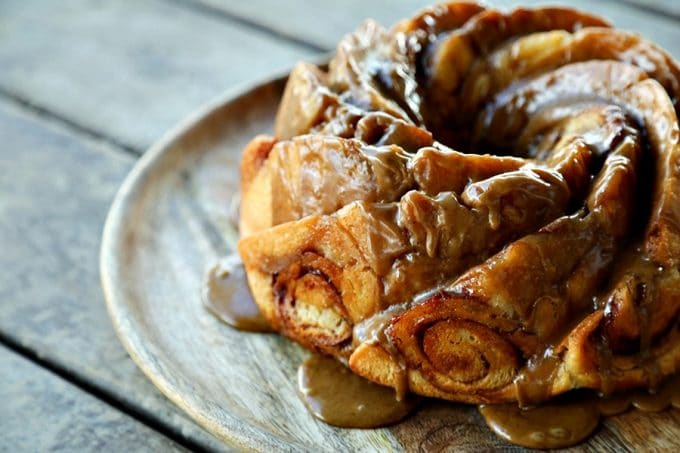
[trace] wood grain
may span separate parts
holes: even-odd
[[[221,9],[235,15],[244,17],[273,29],[285,35],[298,36],[332,50],[343,35],[354,30],[362,20],[372,17],[387,27],[402,18],[409,16],[421,8],[437,2],[430,0],[411,0],[396,2],[389,0],[374,0],[369,2],[362,0],[351,0],[342,2],[294,0],[285,2],[273,0],[251,0],[246,2],[238,0],[183,0],[192,3],[197,2]],[[676,21],[640,10],[616,0],[597,1],[587,0],[552,1],[546,0],[490,0],[485,3],[492,7],[509,8],[521,5],[535,6],[561,4],[601,14],[620,28],[631,30],[640,33],[664,47],[676,57],[680,59],[680,27]]]
[[[68,119],[141,151],[191,110],[237,84],[264,77],[275,70],[290,67],[296,60],[311,56],[314,52],[250,30],[242,25],[158,0],[123,1],[69,0],[62,2],[29,2],[15,0],[3,1],[0,7],[0,88]]]
[[[103,144],[84,140],[58,127],[51,126],[11,105],[0,103],[0,136],[4,139],[0,151],[0,227],[0,269],[0,333],[82,380],[87,381],[123,405],[151,418],[199,446],[214,449],[222,448],[221,444],[191,421],[161,395],[132,363],[116,337],[107,316],[100,287],[97,262],[101,230],[108,207],[115,191],[133,163],[132,158]]]
[[[0,416],[2,431],[0,438],[0,451],[14,452],[19,451],[94,451],[104,449],[108,451],[167,451],[172,452],[184,450],[162,435],[91,396],[23,358],[0,346],[0,401]]]
[[[311,55],[312,51],[222,17],[172,2],[148,1],[139,2],[80,0],[61,2],[20,2],[16,0],[0,4],[0,91],[51,111],[78,126],[140,151],[189,110],[227,88]],[[224,446],[190,422],[149,384],[119,345],[104,314],[94,264],[104,212],[117,186],[133,161],[120,153],[120,149],[72,133],[3,103],[0,107],[0,136],[4,137],[0,160],[0,237],[2,246],[0,282],[0,330],[28,348],[102,390],[126,406],[155,419],[203,448],[220,449]],[[257,0],[238,3],[238,7],[253,9],[244,18],[255,23],[267,14],[273,27],[288,29],[295,37],[314,33],[327,39],[329,49],[344,31],[354,29],[367,10],[377,10],[381,1],[348,3],[336,9],[332,2],[287,3],[284,11],[279,3]],[[670,22],[623,7],[625,20],[643,22],[650,32],[666,35]],[[413,12],[412,2],[384,2],[385,23]],[[441,425],[432,439],[446,439],[448,431],[465,431],[469,425]],[[215,248],[215,239],[203,225],[201,232]],[[614,14],[621,14],[617,2],[608,3]],[[399,442],[417,448],[419,439],[414,437],[411,443]],[[674,38],[671,50],[678,48]],[[648,431],[632,429],[633,434]]]
[[[623,0],[627,3],[631,5],[637,6],[645,10],[667,17],[672,17],[676,19],[680,19],[680,3],[676,0]]]
[[[339,429],[326,425],[309,414],[296,394],[296,369],[308,353],[281,336],[238,332],[219,322],[202,307],[200,295],[203,272],[229,248],[213,237],[229,227],[229,201],[235,193],[238,179],[237,166],[241,148],[255,133],[269,131],[282,87],[281,80],[256,88],[235,99],[224,99],[175,129],[145,155],[126,180],[113,205],[105,228],[101,261],[103,285],[114,325],[132,358],[164,393],[205,427],[231,445],[248,450],[411,451],[437,451],[522,450],[501,441],[488,430],[474,407],[437,402],[426,403],[414,416],[391,428],[371,430]],[[672,449],[680,433],[674,412],[653,417],[654,426],[647,425],[643,416],[631,423],[620,417],[608,420],[593,438],[570,451],[631,451],[648,447],[645,433],[657,432],[655,445]]]

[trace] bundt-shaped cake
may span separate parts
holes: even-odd
[[[341,359],[357,374],[396,390],[469,403],[537,402],[575,388],[590,388],[606,393],[633,387],[654,387],[680,365],[680,152],[678,118],[680,95],[680,66],[665,51],[637,35],[614,29],[598,17],[566,8],[517,9],[507,13],[458,2],[433,6],[387,30],[371,20],[341,41],[327,68],[301,63],[292,70],[277,114],[274,137],[258,136],[244,150],[241,167],[240,252],[255,301],[275,329],[308,348]]]

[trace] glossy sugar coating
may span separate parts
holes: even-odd
[[[326,69],[300,62],[291,74],[276,118],[275,137],[257,136],[244,151],[241,168],[241,254],[255,301],[276,330],[309,348],[345,361],[356,374],[399,390],[468,403],[536,402],[578,387],[606,392],[640,386],[654,386],[680,364],[677,320],[680,307],[680,136],[677,113],[680,96],[680,67],[664,51],[639,36],[611,28],[600,18],[565,8],[518,9],[504,13],[467,2],[436,5],[388,30],[369,20],[342,41]]]

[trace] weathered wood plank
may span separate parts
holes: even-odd
[[[103,402],[5,348],[0,346],[0,411],[0,451],[14,452],[19,451],[98,451],[104,448],[108,451],[185,451],[169,439]]]
[[[131,157],[115,151],[103,143],[86,142],[66,131],[55,128],[6,103],[0,103],[0,137],[4,138],[0,152],[0,220],[0,270],[0,330],[4,335],[101,390],[128,407],[151,418],[200,446],[213,449],[223,448],[219,442],[196,425],[160,394],[131,361],[115,335],[107,315],[99,282],[98,257],[101,229],[112,197],[134,161]]]
[[[185,113],[230,85],[264,75],[269,71],[310,55],[314,52],[254,34],[248,28],[172,5],[149,0],[129,11],[131,5],[120,1],[101,4],[92,0],[75,0],[65,3],[4,2],[0,8],[0,88],[139,149],[145,147]],[[0,179],[0,266],[0,329],[11,334],[23,344],[111,392],[124,403],[154,416],[209,448],[221,445],[186,419],[151,386],[131,362],[114,336],[103,307],[97,276],[97,254],[100,229],[112,194],[131,164],[131,160],[114,154],[109,146],[83,141],[5,106],[0,106],[0,135],[5,141],[0,153],[0,174],[16,176]],[[668,21],[647,19],[644,13],[623,8],[624,14],[609,2],[607,16],[623,27],[639,30],[677,54],[678,30]],[[318,14],[290,31],[302,34],[310,30],[326,38],[331,48],[342,33],[353,29],[376,3],[357,2],[349,22],[340,14],[337,27],[347,27],[330,39],[337,15],[325,4]],[[262,0],[252,0],[239,5],[255,5],[277,23],[298,21],[297,2],[271,10]],[[408,4],[385,2],[385,10],[396,17],[380,20],[386,24],[417,9]],[[603,7],[583,1],[575,3],[593,10]]]
[[[632,410],[615,417],[605,418],[603,422],[605,429],[615,432],[622,443],[630,448],[641,449],[652,452],[671,451],[678,451],[680,447],[680,437],[677,430],[680,425],[680,410],[669,409],[661,412],[654,413]]]
[[[409,16],[419,9],[436,2],[436,0],[408,0],[404,1],[382,0],[345,0],[341,2],[326,1],[289,0],[285,2],[279,2],[275,0],[255,0],[251,1],[227,0],[179,0],[189,4],[206,5],[271,29],[285,36],[301,38],[319,45],[329,50],[335,48],[338,40],[344,35],[354,30],[364,19],[373,18],[385,25],[391,24],[398,20]]]
[[[680,3],[676,0],[624,0],[625,2],[648,10],[660,14],[665,14],[680,20]]]
[[[16,0],[2,2],[0,12],[0,88],[91,129],[112,137],[132,147],[143,149],[194,108],[239,83],[249,82],[291,65],[298,59],[311,56],[315,51],[255,32],[243,25],[160,0],[124,1],[69,0],[62,2],[27,2]]]
[[[389,0],[348,0],[343,2],[294,0],[283,2],[271,0],[184,0],[191,3],[200,2],[271,28],[282,34],[299,37],[319,44],[329,49],[333,48],[342,35],[355,29],[362,20],[369,17],[376,19],[384,25],[390,25],[397,20],[410,15],[422,7],[435,3],[437,0],[411,0],[396,2]],[[657,42],[676,56],[680,58],[680,28],[676,22],[635,8],[617,1],[605,0],[594,1],[590,0],[551,1],[547,0],[491,0],[484,2],[491,6],[507,8],[519,5],[562,4],[602,14],[619,27],[638,32]]]

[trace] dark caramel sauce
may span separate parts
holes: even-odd
[[[598,402],[599,409],[602,415],[614,415],[625,412],[632,406],[644,412],[659,412],[671,406],[676,408],[680,408],[680,375],[676,375],[664,382],[656,392],[648,392],[644,390],[635,390],[616,394],[599,399]]]
[[[402,356],[386,335],[386,329],[392,319],[402,313],[408,308],[408,304],[401,304],[397,305],[393,305],[387,309],[355,325],[353,329],[353,339],[356,344],[378,344],[390,354],[398,363],[400,370],[395,389],[398,399],[406,398],[408,391],[408,377],[406,364]]]
[[[517,404],[481,405],[479,409],[490,429],[508,442],[530,448],[563,448],[580,443],[593,433],[602,417],[623,413],[633,407],[646,412],[658,412],[670,406],[680,409],[680,374],[668,380],[654,394],[643,390],[634,390],[600,398],[591,393],[567,394],[531,408],[524,408]],[[421,399],[371,382],[353,373],[339,361],[324,356],[314,355],[299,367],[298,374],[298,388],[301,399],[312,414],[330,425],[346,428],[375,428],[395,423],[407,417],[417,406]],[[249,292],[243,267],[237,255],[232,255],[223,259],[208,271],[204,285],[203,298],[206,307],[221,320],[240,330],[263,332],[271,332],[271,327],[260,313]],[[532,405],[547,395],[558,359],[549,350],[515,381],[521,405]],[[380,342],[384,329],[381,322],[362,326],[360,338]]]
[[[419,400],[411,395],[398,399],[394,389],[378,385],[355,374],[337,360],[323,356],[315,355],[302,364],[298,371],[298,389],[304,403],[313,415],[331,425],[347,428],[374,428],[395,423],[403,419],[415,409]]]
[[[656,393],[637,390],[600,398],[591,392],[582,391],[563,395],[533,408],[524,409],[516,404],[481,405],[479,409],[487,424],[494,433],[511,443],[530,448],[562,448],[580,443],[592,434],[598,426],[602,416],[615,415],[626,411],[631,407],[650,412],[658,412],[670,406],[680,408],[680,376],[675,376],[662,385]],[[315,355],[301,365],[298,371],[298,386],[301,399],[313,415],[331,425],[346,428],[374,428],[398,422],[410,414],[418,404],[418,399],[412,396],[398,399],[394,389],[378,385],[356,375],[341,363],[331,358]]]
[[[498,435],[509,442],[529,448],[561,448],[576,444],[587,438],[597,428],[601,416],[610,416],[625,412],[632,406],[644,412],[659,412],[670,406],[680,409],[680,376],[674,376],[663,384],[657,391],[652,393],[642,390],[635,390],[600,398],[591,393],[567,394],[530,409],[523,409],[516,404],[490,405],[480,405],[480,411],[489,427]]]
[[[269,323],[261,314],[250,293],[243,266],[238,255],[231,255],[222,259],[207,272],[204,282],[202,294],[203,303],[209,311],[222,321],[239,330],[255,332],[273,332]]]
[[[595,430],[599,423],[600,416],[596,401],[590,398],[581,398],[574,400],[565,400],[539,406],[532,409],[522,409],[517,404],[483,405],[479,409],[487,424],[497,435],[511,443],[530,448],[559,448],[576,444],[584,440]]]
[[[532,358],[524,369],[518,373],[514,381],[518,402],[520,407],[528,407],[545,400],[549,397],[554,377],[561,362],[559,358],[554,354],[553,348],[548,347],[541,357]]]
[[[531,448],[563,448],[580,443],[595,431],[602,417],[623,413],[633,407],[643,411],[656,412],[672,406],[680,409],[680,375],[671,378],[652,393],[640,389],[600,398],[584,392],[565,395],[535,406],[551,394],[550,388],[556,369],[561,362],[550,347],[543,354],[532,361],[514,382],[520,404],[482,405],[479,409],[487,424],[495,434],[511,443]],[[298,384],[301,399],[313,415],[331,425],[347,428],[374,428],[398,422],[409,415],[418,404],[419,399],[406,394],[407,382],[397,394],[394,389],[375,384],[356,375],[335,359],[319,356],[314,356],[299,367]],[[226,323],[240,330],[267,332],[272,330],[260,313],[249,292],[242,263],[235,254],[222,260],[208,271],[204,287],[203,299],[209,310]],[[386,310],[384,315],[355,326],[354,335],[359,341],[389,345],[384,332],[389,320],[408,307],[395,306],[393,310]],[[660,269],[638,261],[633,267],[641,275],[656,274]]]
[[[550,385],[558,360],[548,347],[545,354],[529,366],[515,381],[520,404],[481,405],[479,409],[490,429],[508,442],[530,448],[563,448],[583,442],[598,427],[601,416],[619,415],[633,407],[646,412],[658,412],[670,406],[680,409],[680,375],[669,379],[654,394],[643,390],[634,390],[600,398],[584,392],[564,395],[537,406],[525,409],[519,405],[530,406],[550,394]],[[331,425],[346,428],[374,428],[396,423],[409,415],[418,406],[419,398],[371,382],[353,373],[339,361],[315,354],[298,369],[298,386],[301,399],[313,415]],[[242,265],[237,255],[231,255],[221,260],[208,271],[203,288],[203,299],[207,308],[222,321],[239,330],[265,332],[273,330],[260,313],[250,294]],[[371,340],[384,344],[384,322],[364,324],[357,334],[365,341]]]

